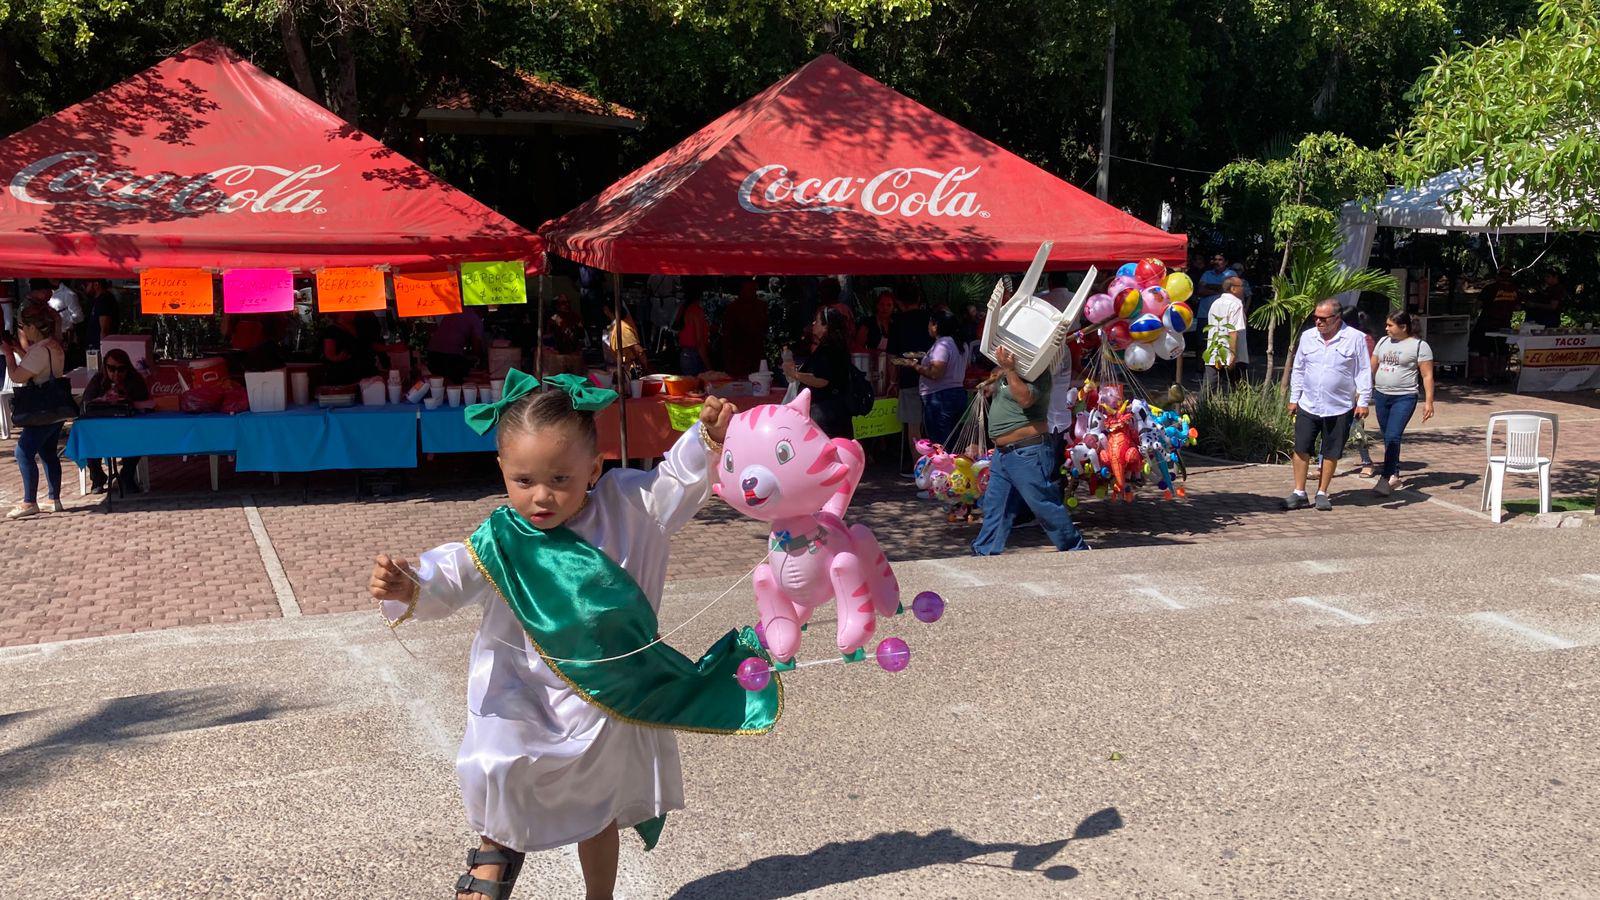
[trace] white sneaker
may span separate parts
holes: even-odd
[[[40,510],[36,504],[19,504],[6,514],[5,518],[9,520],[19,519],[33,516],[39,514]]]
[[[1394,489],[1394,479],[1380,476],[1372,489],[1378,496],[1387,496],[1391,495]]]

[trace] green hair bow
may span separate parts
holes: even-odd
[[[492,402],[470,405],[465,410],[466,424],[481,436],[494,429],[506,409],[540,387],[541,380],[512,367],[507,373],[503,386],[501,399]],[[598,412],[613,403],[619,396],[616,391],[597,387],[586,379],[572,374],[562,374],[542,378],[544,387],[559,389],[568,395],[575,410]]]

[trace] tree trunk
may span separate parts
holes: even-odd
[[[334,35],[334,46],[337,64],[334,83],[330,91],[331,109],[352,126],[358,125],[358,105],[356,55],[354,45],[348,30],[342,29]]]
[[[296,88],[307,97],[320,102],[320,96],[313,75],[306,49],[295,20],[294,4],[284,1],[280,7],[278,21],[285,55],[295,81]]]

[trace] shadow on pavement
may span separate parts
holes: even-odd
[[[734,897],[744,900],[776,900],[834,885],[941,864],[967,864],[1041,874],[1052,882],[1075,879],[1080,871],[1066,864],[1039,869],[1072,841],[1103,836],[1124,826],[1119,810],[1110,806],[1083,819],[1070,837],[1040,844],[996,843],[986,844],[973,841],[947,828],[923,834],[907,831],[881,833],[863,840],[829,843],[807,854],[773,856],[754,861],[740,869],[716,873],[685,885],[674,896],[675,900]],[[975,858],[1000,853],[1012,853],[1009,864],[977,862]]]

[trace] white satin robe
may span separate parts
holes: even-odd
[[[549,669],[534,651],[514,614],[476,567],[463,543],[448,543],[424,554],[418,568],[423,581],[413,617],[420,621],[443,618],[470,604],[483,606],[483,619],[471,649],[467,723],[456,766],[467,818],[473,830],[504,846],[527,852],[556,848],[595,836],[614,821],[625,828],[685,806],[677,741],[672,730],[642,727],[615,720],[581,698]],[[615,469],[601,477],[585,508],[566,525],[624,567],[658,610],[666,574],[671,534],[689,522],[709,497],[710,461],[696,425],[687,430],[653,471]],[[405,604],[386,600],[382,611],[391,621],[403,613]]]

